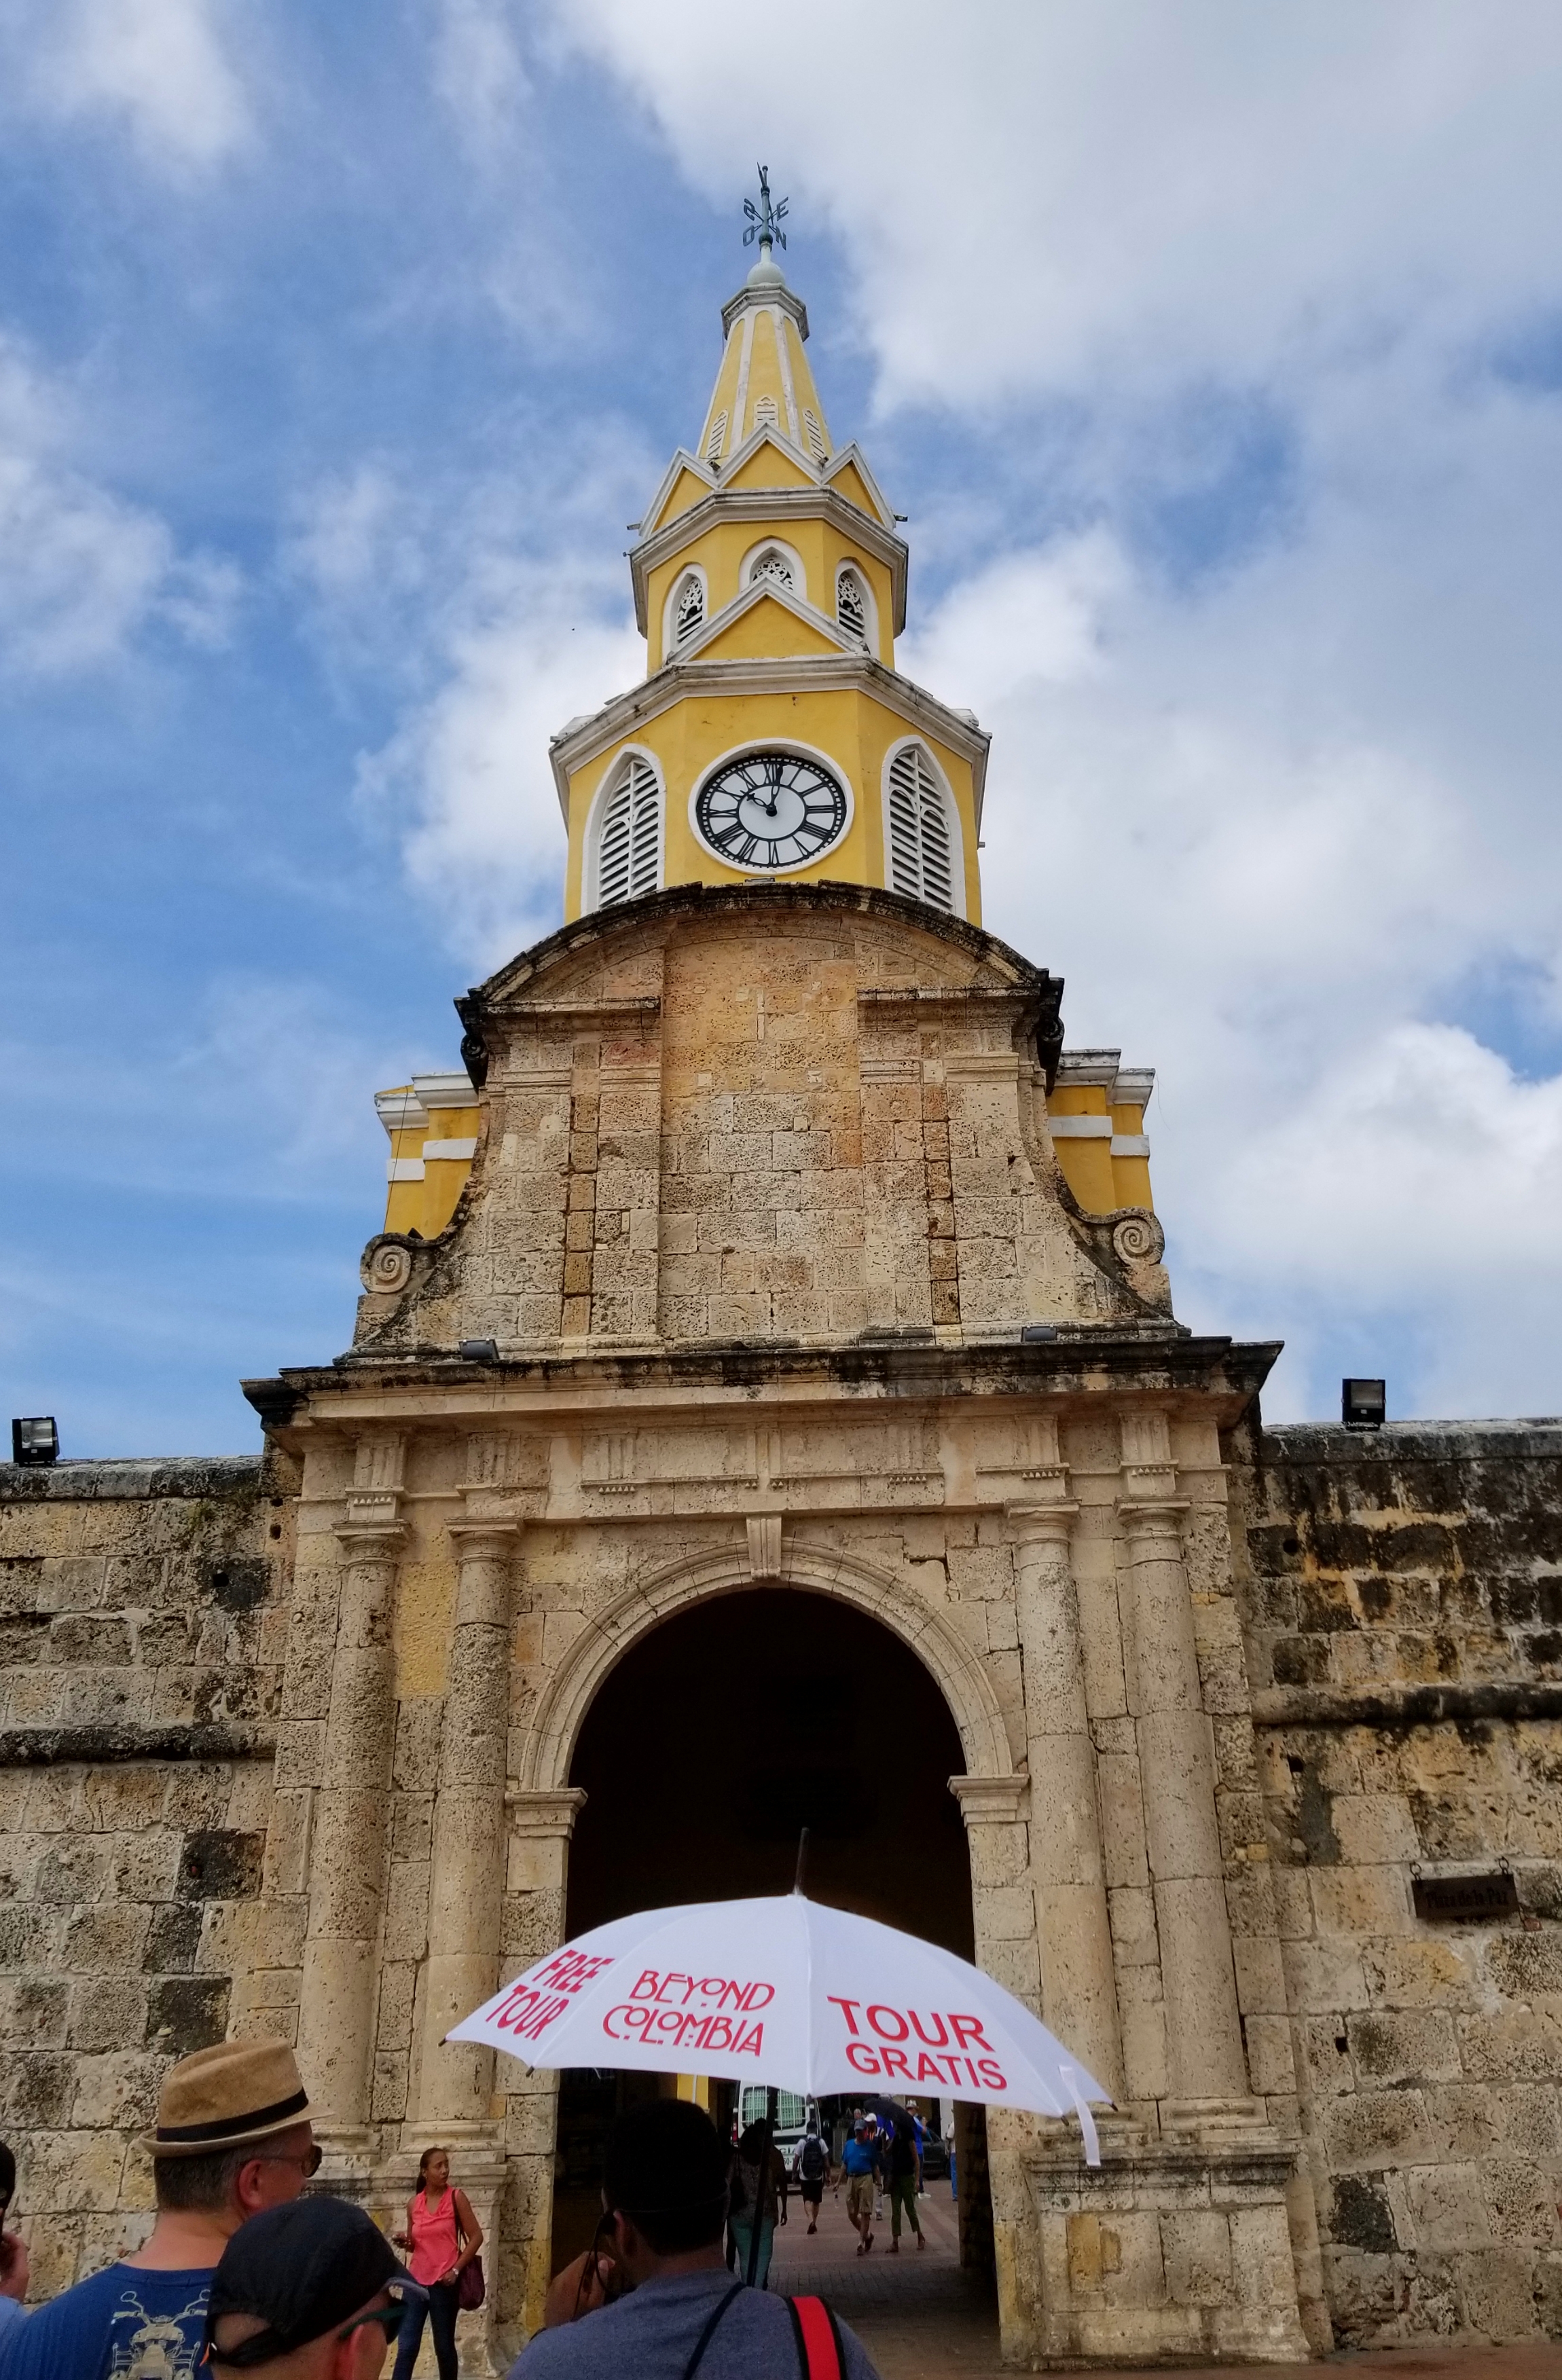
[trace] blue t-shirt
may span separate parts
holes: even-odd
[[[10,2328],[0,2346],[0,2380],[196,2380],[214,2267],[179,2271],[145,2270],[118,2263],[70,2289]]]
[[[847,2141],[842,2151],[842,2168],[848,2178],[873,2174],[877,2161],[875,2151],[864,2142],[852,2137]]]

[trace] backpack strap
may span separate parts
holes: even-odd
[[[818,2297],[787,2298],[801,2380],[845,2380],[845,2361],[842,2341],[833,2311]]]
[[[743,2293],[744,2284],[736,2280],[716,2304],[709,2316],[682,2374],[682,2380],[693,2380],[717,2326],[738,2295]]]

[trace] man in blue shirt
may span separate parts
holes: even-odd
[[[841,2165],[847,2178],[848,2218],[860,2235],[859,2255],[868,2252],[873,2245],[873,2204],[877,2154],[864,2125],[860,2123],[843,2146]]]
[[[153,2155],[157,2217],[143,2248],[65,2292],[9,2329],[0,2349],[2,2380],[127,2380],[155,2372],[164,2380],[192,2380],[200,2362],[211,2278],[229,2238],[251,2214],[297,2197],[321,2160],[308,2119],[310,2106],[290,2048],[277,2042],[227,2042],[176,2063],[164,2081],[155,2131],[140,2143]]]

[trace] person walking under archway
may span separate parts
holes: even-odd
[[[396,2244],[410,2251],[408,2270],[428,2292],[426,2308],[418,2302],[409,2308],[398,2335],[395,2380],[410,2380],[421,2341],[425,2311],[433,2333],[439,2380],[458,2380],[456,2326],[461,2276],[482,2249],[483,2234],[465,2192],[451,2183],[448,2150],[439,2145],[425,2149],[420,2160],[418,2190],[408,2203],[406,2230],[393,2235]]]
[[[919,2251],[926,2246],[916,2204],[921,2185],[921,2159],[914,2129],[897,2117],[887,2149],[887,2189],[890,2201],[892,2240],[888,2253],[898,2253],[903,2207],[917,2239]]]
[[[729,2224],[736,2252],[736,2269],[738,2278],[761,2289],[765,2286],[777,2221],[787,2224],[787,2175],[784,2159],[773,2143],[769,2123],[762,2119],[750,2124],[740,2137],[734,2154],[729,2183]]]

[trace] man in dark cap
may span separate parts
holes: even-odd
[[[509,2380],[793,2380],[815,2371],[839,2380],[876,2380],[875,2371],[858,2338],[813,2300],[799,2301],[748,2287],[726,2271],[722,2246],[729,2154],[709,2117],[691,2102],[665,2098],[633,2108],[614,2126],[604,2165],[602,2248],[566,2268],[550,2292],[546,2328],[534,2338],[512,2368]],[[624,2293],[604,2304],[604,2286]]]
[[[299,2200],[255,2216],[229,2240],[214,2276],[204,2328],[204,2348],[214,2380],[262,2373],[265,2380],[377,2380],[408,2298],[425,2294],[398,2263],[383,2234],[362,2209],[342,2200],[321,2196]]]
[[[14,2327],[6,2344],[5,2380],[114,2380],[145,2372],[186,2380],[195,2368],[212,2276],[228,2239],[256,2212],[297,2197],[321,2160],[309,2121],[310,2105],[290,2047],[275,2041],[232,2041],[213,2046],[174,2064],[163,2082],[155,2130],[140,2143],[151,2153],[157,2215],[142,2248],[67,2290]]]

